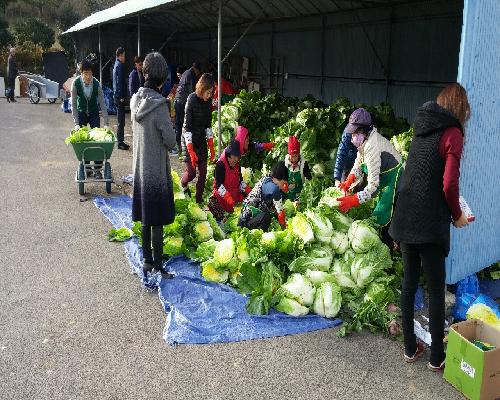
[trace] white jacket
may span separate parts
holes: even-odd
[[[390,142],[378,132],[376,128],[373,128],[366,141],[358,148],[358,153],[350,174],[355,174],[357,181],[364,176],[360,165],[365,164],[368,170],[367,183],[366,187],[361,191],[357,193],[358,199],[361,204],[372,198],[375,192],[378,190],[381,171],[382,157],[394,157],[398,163],[402,163],[402,157]]]

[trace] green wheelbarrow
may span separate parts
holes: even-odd
[[[80,161],[76,174],[75,181],[77,182],[79,194],[84,196],[85,190],[85,184],[92,182],[105,182],[105,189],[108,194],[111,193],[111,185],[114,181],[113,179],[111,165],[109,161],[115,145],[116,140],[113,141],[102,142],[94,141],[72,143],[73,148],[78,160]],[[89,176],[89,171],[94,170],[90,163],[92,161],[103,161],[103,173],[101,179]]]

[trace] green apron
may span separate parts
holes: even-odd
[[[288,183],[289,185],[288,198],[292,201],[296,200],[297,196],[301,191],[303,187],[302,177],[301,174],[300,170],[293,173],[290,169],[289,171]]]
[[[399,164],[393,168],[383,172],[379,176],[379,187],[377,191],[374,195],[378,195],[378,199],[377,204],[372,214],[376,218],[378,225],[385,226],[390,222],[392,218],[394,198],[397,184],[400,174],[402,168],[402,164]],[[361,168],[364,173],[368,175],[368,170],[365,164],[361,164]]]

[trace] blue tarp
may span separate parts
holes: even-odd
[[[292,317],[272,310],[268,316],[252,316],[247,313],[245,307],[247,299],[232,288],[226,285],[207,282],[201,277],[199,264],[182,256],[171,258],[165,265],[168,271],[174,274],[174,278],[169,280],[163,279],[157,274],[149,279],[148,286],[159,288],[159,296],[166,314],[166,325],[164,331],[164,338],[169,344],[186,343],[205,343],[228,342],[288,335],[313,331],[337,326],[342,322],[338,319],[332,320],[311,314],[304,317]],[[114,227],[131,226],[131,199],[127,196],[105,198],[96,196],[93,203],[107,217]],[[125,242],[126,253],[134,273],[142,277],[142,253],[137,240],[133,239]]]

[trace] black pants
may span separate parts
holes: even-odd
[[[429,324],[432,342],[430,361],[432,365],[438,366],[445,358],[443,341],[444,335],[445,305],[445,251],[441,246],[434,244],[409,244],[401,243],[401,248],[404,266],[404,275],[401,299],[402,317],[405,350],[406,354],[410,356],[416,352],[416,337],[414,333],[414,300],[421,271],[424,270],[429,296]]]
[[[148,226],[142,225],[142,243],[143,255],[144,263],[152,264],[156,267],[161,267],[162,263],[163,249],[163,226]]]
[[[120,99],[115,98],[115,102],[117,109],[117,137],[118,143],[122,143],[124,142],[124,138],[125,116],[125,106],[124,102],[120,102]]]
[[[246,221],[239,221],[239,225],[243,227],[247,227],[249,229],[261,229],[266,232],[269,228],[271,221],[271,215],[267,212],[260,212],[259,214],[254,217],[252,217]]]
[[[11,100],[15,100],[14,96],[15,88],[15,77],[13,78],[7,78],[7,98]]]
[[[100,119],[99,112],[97,111],[93,113],[78,113],[78,124],[83,127],[83,126],[90,125],[90,128],[99,128],[100,126]],[[96,170],[100,170],[102,166],[103,161],[94,161],[94,169]],[[85,164],[89,164],[89,161],[86,161]]]
[[[185,104],[180,104],[177,100],[174,104],[175,112],[176,114],[175,119],[176,139],[179,150],[181,146],[181,144],[182,128],[183,126],[185,114]]]

